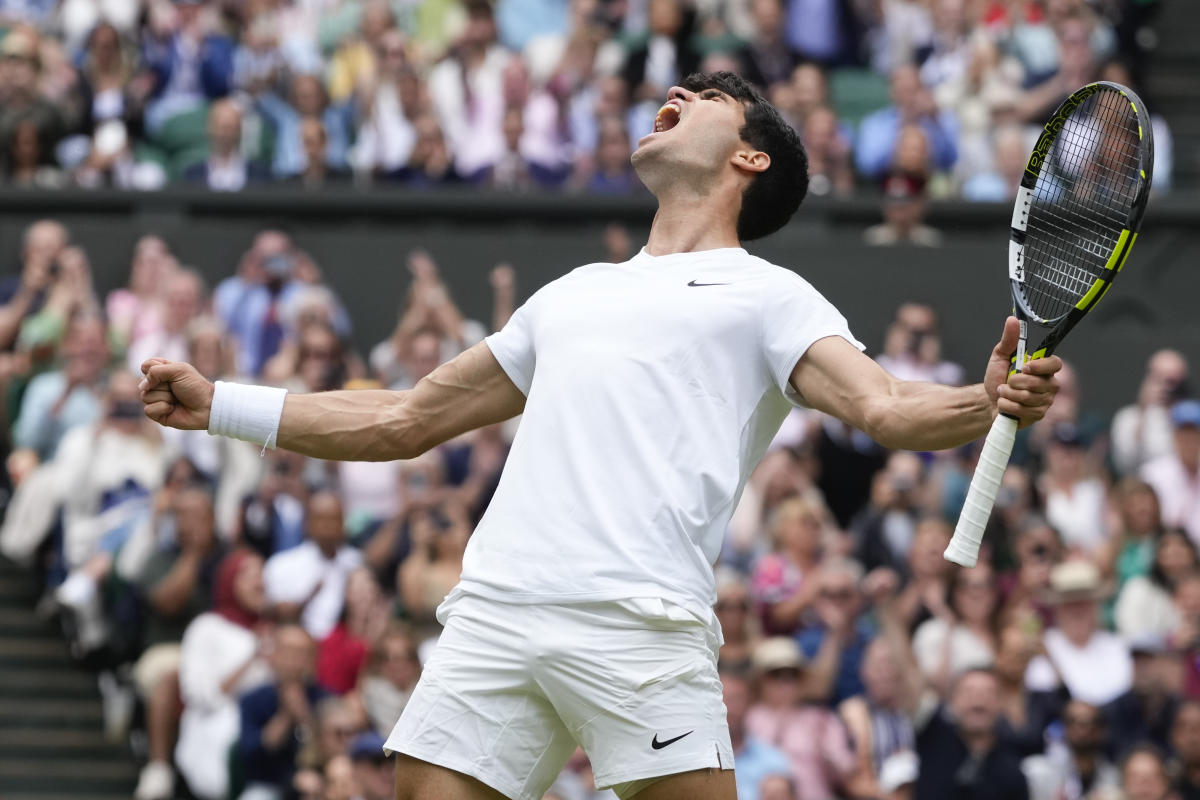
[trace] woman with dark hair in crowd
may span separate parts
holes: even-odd
[[[1000,630],[997,637],[994,670],[997,679],[1000,701],[999,737],[1011,744],[1023,757],[1042,752],[1045,743],[1044,734],[1046,726],[1058,716],[1065,699],[1061,692],[1033,692],[1026,687],[1024,678],[1027,667],[1038,650],[1040,633],[1028,627],[1009,624]]]
[[[1029,514],[1019,524],[1014,545],[1016,569],[1002,578],[999,585],[1002,602],[1001,618],[1005,624],[1019,624],[1039,631],[1050,625],[1052,616],[1051,609],[1046,602],[1051,570],[1062,558],[1063,544],[1057,532],[1041,515]]]
[[[1116,580],[1116,588],[1121,589],[1130,578],[1147,575],[1153,568],[1157,547],[1157,538],[1162,530],[1160,505],[1155,490],[1147,483],[1137,478],[1129,477],[1122,480],[1113,491],[1118,519],[1117,535],[1105,542],[1097,553],[1097,561],[1103,572]]]
[[[1182,579],[1196,572],[1200,565],[1200,556],[1195,545],[1185,532],[1172,528],[1160,534],[1155,541],[1153,563],[1148,573],[1130,578],[1119,593],[1114,610],[1114,620],[1117,631],[1128,638],[1146,634],[1166,635],[1174,631],[1181,621],[1172,594]]]
[[[419,624],[431,623],[435,609],[458,582],[462,571],[462,559],[472,528],[465,509],[461,504],[447,500],[437,507],[415,513],[408,522],[411,548],[408,556],[400,566],[397,576],[399,594],[410,616]]]
[[[192,793],[202,800],[218,800],[226,796],[229,780],[228,753],[240,734],[238,696],[247,690],[272,681],[272,672],[264,657],[261,633],[264,598],[261,556],[247,549],[240,549],[227,556],[218,569],[213,589],[213,610],[199,616],[186,628],[181,647],[179,682],[183,707],[174,759]]]
[[[995,578],[990,566],[982,563],[972,569],[956,569],[951,576],[946,603],[935,615],[918,626],[913,637],[913,649],[922,674],[939,693],[945,693],[957,675],[972,667],[990,667],[994,662],[998,631],[999,607]]]

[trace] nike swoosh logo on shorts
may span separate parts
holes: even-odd
[[[658,750],[666,747],[693,733],[693,730],[679,736],[663,741],[659,741],[656,733],[652,740],[652,748]]]
[[[726,282],[710,283],[699,283],[694,279],[688,283],[687,286],[692,287],[710,286],[723,285],[730,285]]]

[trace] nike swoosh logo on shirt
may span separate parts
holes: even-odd
[[[689,735],[695,731],[689,731],[689,732],[673,738],[663,741],[659,741],[656,733],[652,740],[652,748],[658,750],[666,747]]]
[[[693,279],[686,286],[693,287],[709,286],[724,285],[730,285],[726,282],[712,283],[700,283]]]

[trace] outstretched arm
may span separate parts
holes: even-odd
[[[982,384],[958,387],[896,379],[841,337],[826,337],[815,342],[798,362],[791,375],[791,383],[811,407],[830,414],[863,431],[887,448],[923,451],[946,449],[964,445],[986,434],[998,410],[1019,419],[1023,427],[1043,417],[1058,388],[1053,376],[1063,365],[1057,356],[1032,361],[1006,382],[1010,355],[1017,348],[1018,322],[1010,316],[1002,338],[992,352]]]
[[[525,396],[510,380],[484,341],[442,365],[408,391],[362,390],[287,395],[277,437],[279,447],[312,457],[330,460],[381,461],[412,458],[466,431],[508,419],[524,411]],[[185,429],[208,429],[214,387],[187,364],[152,359],[143,364],[142,396],[148,416],[163,425]]]

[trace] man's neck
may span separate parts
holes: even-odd
[[[689,192],[685,195],[660,201],[646,246],[647,252],[653,256],[692,252],[721,248],[733,248],[741,246],[737,235],[736,218],[730,218],[727,205],[713,202],[712,197],[703,197]]]
[[[960,734],[964,744],[970,753],[977,757],[983,757],[992,749],[995,743],[995,734],[991,731],[984,732],[975,732],[967,733],[965,732]]]

